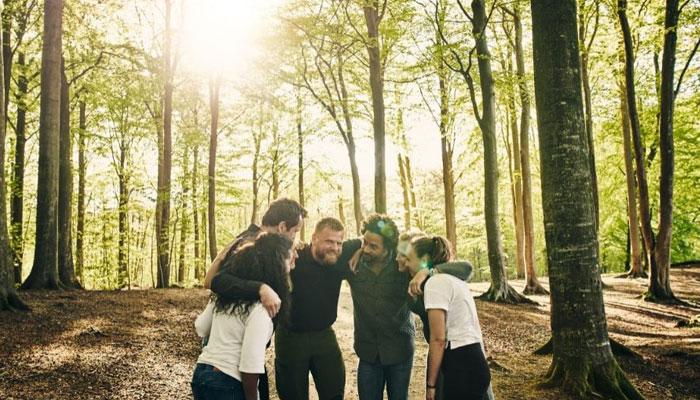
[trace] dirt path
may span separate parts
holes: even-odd
[[[192,326],[193,319],[206,302],[207,291],[174,289],[121,292],[41,292],[23,293],[22,297],[34,307],[31,314],[0,314],[0,399],[191,399],[189,384],[193,365],[199,352],[199,343]],[[644,287],[644,281],[605,277],[604,281],[612,287],[605,292],[606,308],[611,336],[639,353],[643,358],[617,357],[621,365],[648,399],[700,399],[700,328],[675,328],[678,320],[700,313],[700,309],[657,305],[640,302],[637,297]],[[481,302],[477,304],[488,350],[491,357],[495,392],[498,399],[567,399],[560,392],[538,390],[534,382],[548,369],[551,357],[531,354],[549,338],[548,296],[534,296],[540,307],[499,305]],[[356,399],[356,358],[352,350],[352,304],[348,290],[343,288],[338,322],[334,325],[345,355],[347,376],[346,399]],[[673,270],[673,287],[679,297],[700,303],[700,268]],[[422,399],[427,348],[423,338],[418,337],[411,391],[411,399]],[[473,283],[474,294],[487,290],[487,283]],[[520,290],[524,283],[516,281],[512,284]],[[267,367],[272,370],[272,348]]]

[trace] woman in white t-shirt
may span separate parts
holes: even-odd
[[[487,397],[487,393],[490,383],[490,373],[483,349],[483,341],[475,304],[467,283],[453,276],[445,274],[438,274],[428,279],[424,289],[424,302],[428,317],[430,334],[428,360],[428,369],[426,387],[426,399],[431,400],[435,399],[437,382],[439,372],[443,373],[443,400],[482,400]],[[420,269],[431,268],[435,265],[448,261],[452,258],[451,244],[442,236],[414,238],[408,250],[406,264],[411,274],[415,275]]]
[[[222,262],[221,273],[231,274],[246,280],[261,282],[270,286],[282,299],[281,310],[273,320],[258,299],[242,300],[234,300],[221,297],[214,297],[194,324],[200,336],[210,336],[197,361],[191,384],[195,400],[227,399],[232,400],[258,400],[257,386],[259,375],[265,372],[265,350],[274,330],[275,323],[287,317],[289,286],[288,274],[293,264],[292,241],[287,237],[276,234],[266,234],[257,238],[254,243],[244,246],[235,253],[228,255]]]

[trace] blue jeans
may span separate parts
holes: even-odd
[[[212,366],[205,364],[198,363],[195,368],[191,385],[195,400],[245,400],[243,387],[240,381],[216,369]]]
[[[383,365],[379,362],[375,363],[360,360],[357,373],[359,400],[382,400],[385,386],[387,391],[388,400],[404,400],[408,399],[408,391],[413,363],[413,354],[405,361],[400,363],[389,365]]]

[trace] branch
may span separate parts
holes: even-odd
[[[693,58],[697,51],[699,46],[700,46],[700,38],[699,38],[692,50],[690,55],[687,60],[683,69],[679,77],[679,79],[676,88],[674,92],[674,100],[677,95],[678,95],[684,75],[689,67]]]
[[[469,20],[473,25],[473,19],[462,3],[462,1],[461,0],[457,0],[458,5],[462,12]]]
[[[86,74],[93,69],[97,67],[100,63],[102,59],[104,53],[102,52],[101,51],[97,59],[94,64],[91,65],[68,81],[68,86],[70,86],[75,82]]]
[[[590,48],[591,50],[596,35],[598,30],[599,24],[599,19],[600,15],[599,8],[599,1],[596,1],[595,4],[596,8],[595,15],[595,19],[593,31],[591,35],[589,43],[586,46],[586,53],[590,55]]]

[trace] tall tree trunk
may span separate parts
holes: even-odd
[[[369,68],[371,95],[372,99],[374,140],[375,152],[375,211],[379,213],[387,213],[386,173],[385,168],[385,112],[383,92],[383,75],[381,53],[381,44],[379,32],[379,27],[385,8],[380,9],[379,0],[365,2],[363,9],[368,35],[367,49],[369,58]]]
[[[578,18],[579,45],[581,53],[581,75],[583,90],[585,109],[585,125],[587,142],[589,149],[589,158],[588,160],[592,178],[592,185],[594,204],[594,212],[597,230],[599,226],[599,200],[595,154],[592,111],[592,102],[589,72],[589,57],[586,33],[587,23],[585,19],[585,14],[586,0],[579,1]],[[596,1],[596,12],[598,12],[597,7],[597,0]],[[597,31],[597,25],[593,28]],[[596,17],[596,25],[598,21]]]
[[[407,179],[411,200],[411,208],[413,212],[414,224],[419,230],[423,230],[423,220],[420,211],[417,206],[415,190],[412,173],[410,158],[406,157],[405,160],[405,167]]]
[[[210,83],[210,112],[211,116],[210,131],[209,159],[208,174],[208,226],[209,250],[210,260],[213,261],[218,253],[216,239],[216,164],[217,150],[218,130],[219,108],[219,101],[221,81],[218,77]]]
[[[198,192],[197,187],[199,147],[196,144],[193,149],[192,186],[192,193],[191,202],[193,222],[194,246],[194,255],[195,277],[195,281],[203,281],[205,272],[204,270],[204,266],[200,259],[200,240],[198,207],[197,196]],[[194,126],[198,126],[196,122]]]
[[[450,130],[451,122],[449,92],[449,72],[446,65],[443,62],[442,46],[436,46],[437,54],[436,63],[440,97],[440,116],[439,127],[441,147],[442,173],[444,196],[445,223],[446,235],[452,246],[455,252],[457,248],[456,214],[455,205],[455,182],[453,164],[454,144],[450,137]],[[443,26],[445,17],[444,13],[440,13],[441,23]]]
[[[85,182],[87,167],[87,161],[85,156],[86,148],[86,102],[82,97],[79,101],[79,120],[78,143],[78,187],[77,210],[76,245],[76,273],[82,283],[84,283],[84,246],[85,224]]]
[[[632,278],[647,277],[643,269],[639,232],[639,221],[637,212],[636,189],[632,152],[631,135],[628,108],[625,95],[626,91],[624,85],[621,81],[620,92],[620,102],[623,142],[623,150],[625,166],[627,193],[628,231],[628,239],[630,255],[630,268],[625,276]]]
[[[186,276],[185,263],[185,254],[187,239],[189,232],[189,223],[187,213],[187,199],[189,191],[188,181],[189,167],[189,158],[188,149],[185,147],[183,154],[183,168],[182,191],[182,196],[180,242],[178,260],[178,282],[182,285],[185,281]]]
[[[342,195],[340,195],[338,199],[338,211],[339,219],[343,225],[346,225],[346,221],[344,207],[344,203]],[[340,192],[340,186],[338,189],[339,189]]]
[[[552,363],[545,378],[545,385],[564,388],[578,398],[589,398],[595,393],[607,398],[622,399],[639,399],[643,398],[627,379],[614,358],[608,336],[600,275],[591,173],[588,167],[588,148],[583,111],[581,88],[579,49],[576,26],[576,0],[532,0],[535,94],[539,133],[544,221],[551,290],[551,327],[553,339],[553,354]]]
[[[129,195],[127,169],[127,154],[128,150],[125,136],[127,132],[122,132],[119,145],[120,147],[118,173],[119,196],[118,197],[118,266],[117,287],[121,289],[127,286],[129,278],[128,260],[127,255],[128,231],[128,199]]]
[[[39,150],[35,247],[34,262],[30,274],[21,287],[25,289],[60,289],[58,273],[58,202],[60,113],[62,27],[63,0],[47,0],[44,5],[44,29],[42,49],[41,88],[39,131]]]
[[[512,189],[514,224],[516,243],[516,271],[518,279],[525,278],[525,259],[524,236],[523,211],[522,201],[523,197],[522,190],[522,177],[520,155],[521,152],[517,118],[515,106],[515,92],[513,91],[507,94],[507,108],[508,112],[507,117],[508,123],[504,124],[509,128],[511,135],[512,149],[508,149],[509,168]],[[511,56],[509,52],[507,65],[508,73],[512,75],[512,67]],[[512,163],[512,168],[509,167]]]
[[[478,119],[483,141],[485,185],[484,190],[484,212],[487,238],[488,256],[491,275],[491,287],[480,298],[491,301],[514,303],[525,302],[530,300],[516,292],[508,283],[504,259],[498,208],[498,165],[495,114],[495,90],[493,76],[491,68],[491,57],[486,36],[486,29],[487,17],[484,2],[480,0],[473,0],[471,4],[473,15],[473,33],[476,44],[476,48],[483,109],[482,115]]]
[[[650,212],[648,187],[644,161],[645,155],[641,139],[641,131],[639,118],[636,101],[636,94],[634,76],[634,64],[635,60],[633,52],[633,45],[631,32],[626,15],[626,10],[627,4],[626,0],[619,0],[617,13],[620,21],[623,38],[625,57],[625,82],[627,106],[634,148],[634,152],[637,182],[639,191],[639,216],[641,219],[641,227],[642,237],[644,241],[644,247],[647,251],[649,264],[652,271],[656,270],[654,251],[654,234],[651,225],[651,217]]]
[[[82,288],[76,277],[72,253],[72,198],[73,178],[71,156],[70,107],[70,101],[69,86],[65,72],[65,63],[62,58],[61,65],[60,135],[59,146],[59,154],[58,217],[58,266],[60,283],[67,288],[76,289]]]
[[[263,125],[262,116],[261,114],[260,128],[260,132],[253,134],[254,144],[254,153],[252,167],[252,186],[253,202],[250,223],[253,224],[257,222],[258,207],[259,199],[259,187],[260,179],[258,166],[260,155],[263,130]]]
[[[162,176],[159,180],[160,185],[158,189],[157,203],[160,204],[157,228],[158,264],[157,288],[167,288],[170,284],[170,273],[169,228],[170,220],[172,153],[172,112],[173,84],[172,37],[171,17],[172,9],[172,0],[165,0],[165,45],[163,59],[164,85],[163,118],[163,134],[162,167],[159,171]]]
[[[273,122],[273,145],[271,159],[271,186],[272,200],[279,198],[280,177],[279,175],[281,166],[280,163],[280,143],[278,126],[277,122]]]
[[[10,230],[12,241],[12,246],[14,270],[14,282],[20,285],[22,277],[23,251],[24,247],[23,240],[24,236],[23,227],[24,222],[23,207],[25,155],[26,133],[26,115],[27,111],[26,106],[28,87],[28,81],[25,69],[25,56],[23,52],[18,53],[18,61],[19,73],[17,85],[17,101],[16,134],[11,191],[11,221]]]
[[[6,0],[2,11],[2,41],[3,65],[4,95],[5,129],[7,125],[8,113],[9,97],[12,73],[13,65],[13,54],[11,42],[12,24],[16,6],[15,1],[10,0]]]
[[[304,138],[302,126],[302,119],[303,105],[301,96],[297,95],[297,116],[296,120],[298,153],[298,192],[299,202],[302,207],[305,207],[305,198],[304,175]],[[305,242],[305,231],[306,227],[304,226],[300,233],[300,238],[301,242]]]
[[[664,31],[664,47],[662,59],[659,134],[660,173],[660,194],[658,236],[655,245],[654,254],[656,263],[652,263],[649,287],[645,299],[655,301],[673,301],[677,300],[670,286],[670,250],[672,234],[673,216],[674,153],[673,123],[674,103],[674,74],[676,53],[678,18],[679,20],[679,0],[667,0],[666,5]]]
[[[523,35],[521,11],[518,5],[515,10],[514,18],[515,30],[515,39],[516,73],[518,77],[518,82],[521,106],[520,123],[520,158],[522,181],[523,236],[525,255],[526,283],[523,294],[550,294],[537,280],[535,261],[534,224],[533,217],[531,172],[529,144],[530,132],[530,114],[531,102],[526,80],[525,59],[523,47]],[[595,170],[595,160],[593,162],[592,174]],[[588,146],[593,149],[591,141]]]
[[[411,220],[412,216],[410,204],[410,196],[407,178],[404,165],[405,165],[404,157],[400,152],[397,156],[397,160],[399,169],[400,180],[401,184],[403,197],[404,219],[404,230],[411,230]]]
[[[341,96],[340,100],[343,117],[345,124],[345,129],[342,129],[342,125],[336,118],[336,122],[347,148],[350,164],[353,187],[353,213],[355,221],[355,233],[359,235],[363,217],[361,201],[360,182],[359,172],[356,159],[356,148],[354,136],[353,127],[349,106],[349,96],[346,87],[343,68],[345,64],[339,60],[338,67],[338,78],[341,90]]]
[[[6,198],[5,169],[0,167],[0,311],[9,310],[27,310],[28,308],[18,296],[15,290],[12,269],[13,261],[8,230],[6,212]],[[4,165],[6,131],[4,122],[0,126],[0,165]],[[6,117],[6,109],[3,107],[0,111],[0,121],[5,121]],[[5,96],[4,79],[1,83],[4,87],[0,89],[0,95]],[[2,55],[0,55],[0,65],[4,65]],[[3,97],[1,104],[4,104],[5,98]],[[0,35],[0,42],[4,39]],[[0,1],[0,8],[2,4]]]
[[[348,150],[350,161],[352,184],[353,182],[353,212],[355,223],[356,234],[359,234],[363,218],[361,203],[360,182],[359,171],[356,159],[356,149],[354,141],[351,137],[351,141],[348,145]]]

